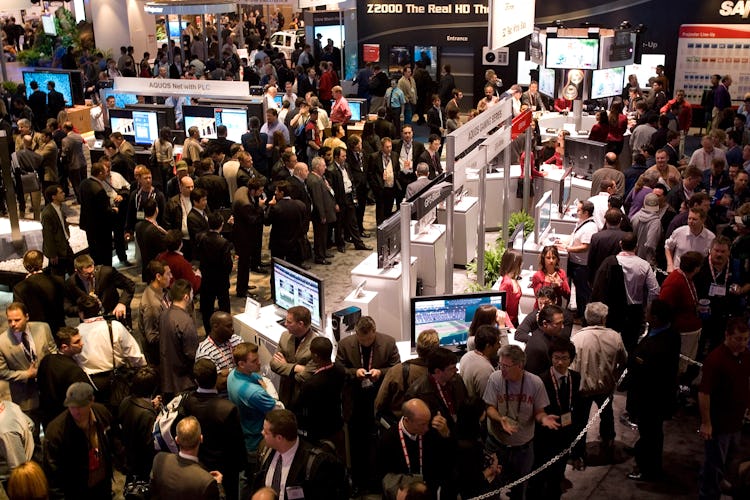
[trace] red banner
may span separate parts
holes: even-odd
[[[532,114],[531,110],[527,109],[512,119],[512,123],[511,134],[512,139],[515,139],[517,136],[526,131],[526,130],[532,123]]]

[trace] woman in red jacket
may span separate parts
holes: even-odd
[[[628,123],[627,116],[622,113],[623,108],[623,104],[621,100],[617,100],[612,103],[608,117],[609,125],[609,131],[607,137],[607,152],[614,152],[619,156],[623,149],[624,137]]]

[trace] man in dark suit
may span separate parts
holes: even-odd
[[[355,191],[357,200],[356,208],[355,209],[357,225],[360,231],[359,236],[363,238],[371,236],[364,231],[363,219],[367,203],[368,190],[367,177],[367,159],[364,154],[361,137],[353,134],[347,140],[347,156],[346,161],[350,168],[351,176]]]
[[[83,149],[84,140],[81,135],[74,131],[71,121],[67,121],[63,124],[62,129],[67,135],[61,140],[61,162],[65,164],[65,168],[78,200],[80,203],[80,195],[79,190],[80,184],[84,177],[87,167]]]
[[[196,173],[195,188],[202,188],[207,194],[209,208],[214,211],[223,208],[231,207],[228,186],[226,179],[216,174],[213,160],[209,158],[204,158],[196,167],[195,173]]]
[[[316,367],[310,364],[312,358],[310,349],[311,341],[316,335],[311,327],[311,313],[305,306],[294,306],[288,309],[284,325],[287,330],[282,333],[278,344],[278,350],[270,362],[270,366],[273,372],[279,375],[280,379],[279,386],[279,398],[287,407],[291,407],[298,395],[302,384],[308,380]]]
[[[118,410],[118,419],[121,429],[123,442],[126,443],[125,450],[125,461],[128,478],[133,478],[144,481],[149,481],[151,469],[156,451],[153,444],[153,426],[157,416],[159,405],[155,405],[156,399],[152,399],[154,394],[159,394],[159,372],[154,366],[147,366],[139,369],[133,376],[130,395],[123,400]]]
[[[374,123],[373,127],[376,135],[382,139],[388,137],[386,138],[394,139],[398,137],[395,127],[392,122],[386,119],[387,110],[382,106],[380,109],[376,109],[377,117]],[[370,109],[375,109],[374,107]]]
[[[130,315],[130,307],[135,291],[135,283],[111,266],[95,266],[94,262],[89,254],[84,254],[77,257],[74,261],[75,272],[65,281],[65,292],[66,296],[65,311],[68,316],[78,317],[77,301],[80,297],[93,294],[100,300],[104,315],[114,315],[120,320],[124,319],[129,322]]]
[[[201,463],[210,470],[218,470],[223,476],[223,484],[227,500],[237,500],[239,490],[239,472],[245,468],[246,453],[238,408],[230,401],[216,393],[217,369],[213,361],[204,357],[196,361],[192,371],[199,390],[188,397],[184,403],[185,415],[196,417],[201,427],[204,439],[198,454]]]
[[[83,344],[81,336],[77,329],[67,326],[59,329],[55,334],[54,338],[58,351],[45,356],[39,363],[37,375],[37,382],[39,390],[41,421],[45,428],[56,417],[65,410],[64,404],[66,391],[70,385],[76,382],[89,383],[88,377],[73,357],[81,352]]]
[[[302,251],[300,242],[304,236],[305,222],[307,218],[307,210],[303,203],[290,197],[290,186],[286,181],[276,184],[274,199],[267,203],[267,208],[264,225],[271,225],[269,248],[273,257],[278,257],[296,265],[302,264]]]
[[[198,336],[195,323],[191,314],[187,312],[188,307],[192,307],[193,291],[189,281],[183,279],[177,279],[170,288],[171,307],[161,314],[159,329],[161,389],[164,399],[168,400],[177,393],[193,388],[192,370],[198,345]]]
[[[179,179],[179,192],[170,198],[166,205],[166,212],[164,216],[164,223],[167,229],[174,230],[179,230],[182,235],[183,243],[183,253],[186,259],[190,260],[192,257],[192,248],[188,230],[187,221],[188,215],[192,207],[190,195],[194,188],[194,181],[190,176],[186,175]]]
[[[106,140],[103,145],[106,153],[111,161],[111,170],[120,174],[130,183],[134,183],[134,170],[136,165],[133,158],[121,152],[112,140]]]
[[[144,208],[146,201],[151,199],[155,200],[158,208],[157,215],[157,220],[160,225],[164,223],[163,219],[166,211],[166,200],[164,194],[157,188],[153,184],[153,178],[151,170],[141,164],[135,168],[135,173],[138,185],[136,189],[132,189],[128,200],[126,217],[125,222],[125,233],[132,236],[134,232],[136,224],[145,219],[145,215]]]
[[[91,176],[83,181],[80,186],[81,211],[79,225],[86,233],[91,256],[97,264],[111,266],[112,262],[112,236],[114,217],[118,211],[118,207],[112,207],[108,196],[103,184],[107,174],[106,167],[100,163],[94,163],[91,168]]]
[[[298,429],[295,415],[288,409],[274,409],[266,414],[263,426],[263,435],[267,448],[261,457],[261,467],[253,485],[253,491],[265,486],[285,493],[284,498],[292,498],[289,493],[301,490],[304,496],[292,497],[313,500],[321,500],[339,497],[332,491],[332,487],[336,482],[329,468],[317,458],[310,458],[311,449],[309,445],[298,437]],[[285,454],[296,447],[286,476],[281,473],[282,467],[286,469]],[[313,460],[312,468],[314,473],[308,474],[307,469],[309,460]],[[315,460],[320,464],[316,467]]]
[[[209,229],[199,241],[197,247],[197,252],[202,278],[200,298],[200,309],[204,326],[207,332],[211,331],[210,318],[214,311],[214,304],[218,300],[218,309],[230,313],[229,288],[230,284],[229,277],[232,270],[232,244],[220,234],[224,225],[223,217],[220,213],[214,212],[208,216],[208,223]]]
[[[416,173],[418,178],[406,186],[405,199],[410,199],[422,189],[430,183],[429,174],[429,167],[427,163],[421,162],[417,164]]]
[[[141,270],[142,282],[149,283],[153,278],[148,271],[148,265],[157,255],[166,250],[166,241],[165,243],[166,230],[158,224],[157,220],[159,215],[157,203],[155,199],[148,199],[142,204],[145,219],[137,223],[135,228],[136,242],[140,250],[142,272]]]
[[[43,273],[43,253],[37,250],[28,250],[23,258],[23,264],[28,273],[25,279],[13,287],[14,301],[23,302],[27,307],[30,320],[35,321],[46,322],[50,327],[51,331],[55,332],[65,324],[65,314],[63,304],[65,293],[62,279],[57,276],[51,276]]]
[[[434,179],[439,174],[443,173],[443,168],[440,162],[441,150],[441,139],[439,135],[431,134],[428,138],[428,142],[423,153],[418,157],[418,162],[423,162],[428,164],[429,168],[429,179]]]
[[[33,79],[28,86],[33,90],[28,99],[28,105],[31,109],[33,113],[33,123],[35,130],[40,131],[46,128],[46,121],[48,117],[47,100],[47,96],[43,91],[39,89],[38,83]]]
[[[234,248],[238,258],[237,269],[236,296],[245,297],[250,289],[255,288],[248,285],[250,270],[262,274],[267,274],[266,269],[261,266],[261,253],[265,200],[258,198],[263,191],[263,185],[260,179],[254,178],[246,185],[238,188],[235,194],[232,209],[234,223],[232,235]]]
[[[187,216],[187,227],[190,240],[194,255],[192,257],[197,257],[197,246],[198,242],[208,230],[208,200],[206,190],[197,187],[190,192],[190,199],[192,206]]]
[[[377,429],[373,411],[375,398],[383,379],[389,368],[400,362],[400,357],[393,337],[377,332],[374,320],[368,316],[362,316],[355,326],[355,334],[344,338],[339,342],[336,361],[344,366],[347,374],[347,385],[344,395],[344,415],[348,422],[352,454],[352,480],[355,486],[366,490],[374,485],[375,479],[374,474],[375,468],[374,457]]]
[[[55,82],[50,80],[47,84],[48,93],[47,96],[47,101],[48,115],[51,117],[57,117],[60,111],[64,110],[66,105],[65,100],[63,94],[55,90]]]
[[[424,145],[420,142],[413,139],[414,135],[412,126],[406,123],[401,130],[401,139],[393,140],[393,151],[398,159],[398,178],[401,189],[396,195],[396,202],[399,206],[403,198],[406,185],[416,180],[416,165],[425,150]]]
[[[155,456],[151,474],[150,494],[152,499],[191,500],[195,499],[210,500],[217,500],[223,497],[220,485],[224,479],[219,471],[209,471],[199,463],[199,451],[202,440],[201,427],[197,419],[191,416],[183,418],[177,425],[177,434],[175,440],[180,449],[180,455],[161,451]]]
[[[357,202],[355,188],[352,178],[351,170],[346,162],[347,149],[336,147],[333,152],[333,164],[327,169],[325,174],[334,192],[334,196],[338,210],[336,215],[335,234],[335,242],[339,252],[344,253],[346,240],[352,241],[356,250],[373,250],[363,243],[360,236],[360,229],[357,225],[356,220],[355,206]]]
[[[433,93],[432,100],[432,106],[426,111],[427,119],[427,124],[430,130],[430,133],[442,138],[445,134],[446,122],[446,111],[441,105],[441,100],[439,95]]]
[[[312,204],[311,218],[313,226],[313,234],[314,238],[313,247],[314,260],[316,264],[331,265],[327,259],[327,233],[328,225],[336,222],[337,216],[335,209],[336,203],[330,187],[325,177],[326,166],[323,158],[318,156],[312,159],[312,170],[306,180]]]
[[[68,223],[62,210],[62,204],[65,200],[65,191],[57,184],[53,184],[44,191],[44,197],[47,203],[42,212],[42,251],[49,260],[49,267],[52,274],[65,278],[66,274],[73,271],[73,252],[68,241],[70,234]]]
[[[401,186],[398,180],[398,171],[399,161],[398,156],[393,150],[392,140],[389,138],[381,138],[381,151],[372,153],[369,160],[367,172],[368,172],[368,182],[375,198],[376,206],[376,223],[379,225],[393,213],[393,206],[397,193],[401,191]]]
[[[604,259],[612,255],[617,255],[620,251],[620,242],[625,233],[620,227],[623,216],[622,210],[611,208],[606,211],[604,218],[605,220],[605,228],[593,235],[589,246],[587,266],[589,271],[589,283],[593,284],[596,273]]]

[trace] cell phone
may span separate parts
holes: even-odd
[[[373,376],[372,375],[371,371],[366,371],[365,373],[365,377],[369,378]]]

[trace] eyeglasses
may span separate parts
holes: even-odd
[[[568,355],[559,356],[553,355],[552,357],[552,361],[570,361],[570,356]]]
[[[501,370],[508,370],[513,368],[517,365],[515,364],[510,364],[500,363],[500,365],[499,366]]]

